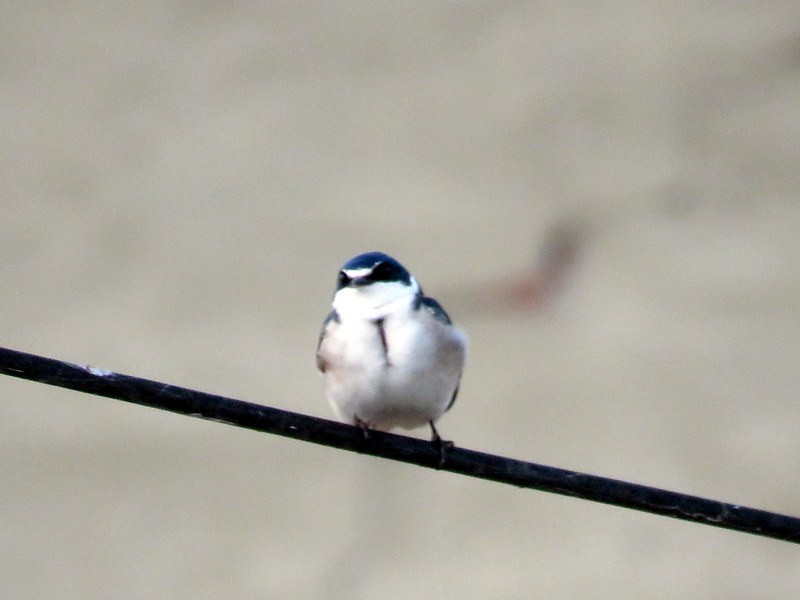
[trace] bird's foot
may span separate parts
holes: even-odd
[[[370,425],[368,422],[361,419],[357,416],[354,416],[354,425],[360,428],[362,431],[364,439],[370,439]]]
[[[441,468],[445,463],[447,450],[454,448],[455,446],[453,441],[445,440],[442,439],[435,427],[433,421],[429,421],[429,425],[432,433],[431,442],[439,450],[440,458],[438,466]]]

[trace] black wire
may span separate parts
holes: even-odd
[[[381,432],[370,432],[367,439],[360,428],[336,422],[81,365],[73,364],[0,347],[0,373],[182,414],[347,450],[522,487],[550,492],[796,543],[800,543],[800,519],[765,511],[630,483],[459,448],[448,449],[442,465],[439,446],[418,439]]]

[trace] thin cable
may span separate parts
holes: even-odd
[[[332,421],[121,374],[85,365],[74,364],[0,347],[0,373],[47,384],[160,409],[332,447],[517,486],[565,495],[800,544],[800,519],[756,509],[597,476],[566,470],[460,448],[447,449],[445,463],[440,464],[441,457],[439,447],[423,440],[381,432],[370,432],[367,439],[360,428]]]

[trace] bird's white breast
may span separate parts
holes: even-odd
[[[387,310],[379,311],[377,318],[365,318],[357,311],[341,310],[339,322],[331,323],[319,350],[325,360],[326,396],[340,418],[353,423],[357,417],[377,429],[389,429],[396,426],[413,428],[438,419],[446,409],[458,385],[465,357],[465,339],[460,330],[437,321],[427,310],[414,310],[414,300],[412,296],[395,300]]]

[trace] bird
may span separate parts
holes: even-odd
[[[394,258],[381,252],[373,251],[360,254],[347,261],[338,272],[331,310],[323,323],[317,346],[316,365],[324,377],[325,396],[339,420],[360,427],[367,438],[370,430],[387,431],[394,428],[413,429],[429,425],[432,440],[439,448],[444,462],[444,449],[453,446],[452,442],[443,441],[434,425],[456,400],[466,357],[467,339],[463,331],[454,325],[444,308],[434,299],[426,295],[413,275]]]

